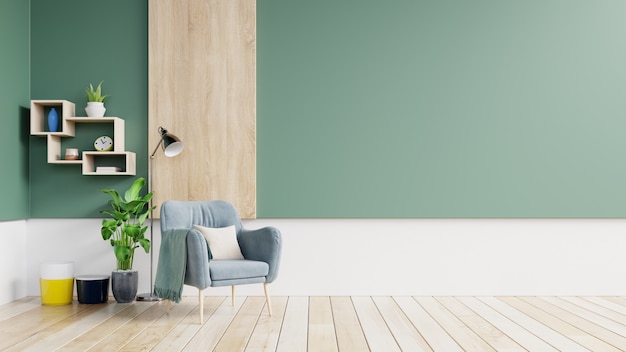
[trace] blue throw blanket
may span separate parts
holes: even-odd
[[[158,297],[176,302],[180,302],[184,281],[187,257],[186,240],[188,229],[172,229],[162,232],[162,238],[160,250],[154,290],[154,295]]]

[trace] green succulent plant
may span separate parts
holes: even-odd
[[[88,88],[85,89],[86,95],[87,93],[87,98],[88,102],[104,102],[104,100],[110,95],[102,95],[102,85],[103,81],[102,80],[94,90],[94,86],[90,83]]]

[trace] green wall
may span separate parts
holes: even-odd
[[[147,177],[147,123],[148,119],[147,68],[147,0],[113,0],[109,1],[77,0],[52,1],[48,0],[31,0],[31,99],[65,99],[75,103],[77,116],[86,116],[84,109],[87,101],[83,91],[88,84],[103,81],[104,93],[112,96],[104,103],[107,109],[106,116],[116,116],[125,119],[126,135],[126,149],[137,154],[137,176]],[[134,178],[130,176],[82,176],[80,165],[68,165],[48,164],[46,160],[46,139],[41,137],[30,137],[31,161],[31,218],[63,218],[100,217],[99,210],[106,208],[107,196],[99,191],[105,188],[113,188],[123,191],[131,184]],[[112,126],[77,124],[76,138],[63,139],[62,150],[68,147],[93,150],[92,141],[99,135],[112,133]]]
[[[347,217],[413,218],[568,217],[624,217],[626,213],[626,40],[626,2],[615,0],[515,0],[398,0],[383,2],[376,0],[346,1],[271,0],[258,2],[257,34],[258,56],[258,217],[324,218]]]
[[[546,1],[453,0],[335,1],[276,0],[257,2],[257,163],[258,217],[325,218],[350,217],[623,217],[625,213],[626,145],[626,108],[622,102],[626,92],[626,23],[623,19],[625,1],[550,0]],[[31,99],[67,99],[76,102],[78,112],[84,107],[83,87],[101,81],[111,95],[107,115],[126,119],[126,149],[137,152],[139,177],[147,174],[147,1],[31,0]],[[107,198],[99,189],[129,186],[132,177],[81,176],[79,165],[47,165],[44,138],[30,137],[31,217],[97,217]],[[93,131],[87,130],[74,140],[77,145],[88,145]],[[17,195],[25,192],[16,180]]]
[[[2,151],[0,159],[2,166],[0,177],[0,221],[5,220],[26,219],[28,215],[28,142],[29,72],[29,2],[22,0],[1,0],[0,5],[0,68],[0,120],[2,124],[0,131],[0,136]]]

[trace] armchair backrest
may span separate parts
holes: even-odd
[[[161,205],[160,218],[161,231],[165,231],[169,229],[184,228],[189,229],[196,225],[215,228],[224,227],[235,225],[238,234],[243,226],[239,215],[235,207],[230,203],[222,200],[206,201],[184,201],[168,200]]]

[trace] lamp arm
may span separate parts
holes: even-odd
[[[159,147],[163,143],[163,139],[162,136],[159,140],[159,142],[152,153],[151,152],[150,159],[153,159]]]
[[[153,168],[153,160],[158,149],[162,144],[163,142],[163,138],[160,138],[158,143],[155,148],[151,154],[149,158],[149,184],[149,188],[148,192],[152,192],[153,188],[152,178]],[[150,206],[151,208],[152,206],[152,201],[151,199]]]

